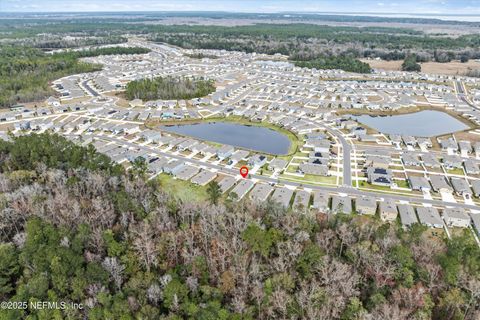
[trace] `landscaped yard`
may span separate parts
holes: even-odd
[[[390,187],[374,185],[369,183],[365,181],[360,181],[359,183],[359,187],[362,188],[373,189],[381,191],[391,191]]]
[[[446,169],[447,173],[451,174],[460,175],[464,175],[464,172],[462,168],[456,168],[454,169],[447,170]]]
[[[298,182],[302,183],[300,182],[304,181],[310,183],[325,184],[336,185],[337,176],[331,176],[323,177],[325,176],[308,175],[304,175],[304,177],[299,177],[288,175],[283,174],[278,178],[281,180],[288,180]]]
[[[398,187],[405,188],[409,188],[408,182],[405,180],[394,180],[394,181],[397,185]]]

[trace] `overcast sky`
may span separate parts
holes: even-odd
[[[170,0],[166,1],[160,0],[0,0],[0,11],[5,12],[70,12],[115,11],[222,11],[245,12],[279,12],[286,11],[359,13],[357,12],[372,13],[404,13],[427,14],[480,14],[480,0],[379,0],[375,1],[369,0],[338,0],[334,1],[318,0],[215,0]]]

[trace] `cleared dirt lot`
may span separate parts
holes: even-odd
[[[361,61],[369,64],[371,68],[378,69],[388,70],[392,71],[396,71],[400,70],[401,66],[401,64],[404,62],[401,60],[396,61],[376,60],[364,59],[360,59]]]
[[[468,70],[473,69],[480,69],[480,62],[473,60],[471,60],[466,63],[462,63],[459,61],[453,61],[448,63],[444,63],[432,62],[421,63],[422,68],[422,72],[427,73],[437,74],[456,75],[461,75],[465,74]],[[361,61],[368,63],[372,68],[396,71],[401,69],[401,65],[404,61],[391,61],[377,60],[361,59]]]

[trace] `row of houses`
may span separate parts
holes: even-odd
[[[432,190],[436,192],[447,193],[451,193],[455,192],[458,196],[467,196],[471,197],[473,195],[480,198],[480,180],[474,179],[468,180],[464,178],[456,177],[449,177],[442,175],[431,174],[428,178],[421,176],[411,176],[408,178],[411,189],[420,191],[424,190],[428,191]]]

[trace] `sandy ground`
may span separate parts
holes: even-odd
[[[466,63],[462,63],[458,61],[454,61],[447,63],[443,63],[431,62],[421,63],[422,68],[422,72],[427,73],[437,74],[456,75],[461,75],[465,74],[468,70],[473,69],[480,69],[480,62],[473,60],[471,60]],[[372,68],[396,71],[401,69],[402,60],[398,61],[371,60],[367,59],[361,59],[361,61],[368,63]]]
[[[429,62],[421,64],[422,68],[422,72],[435,74],[462,75],[471,69],[480,69],[480,62],[474,60],[470,60],[466,63],[462,63],[458,61],[454,61],[447,63],[443,63]]]

